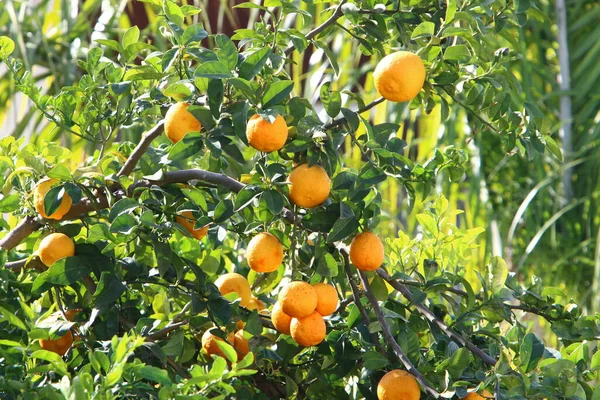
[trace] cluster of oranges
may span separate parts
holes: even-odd
[[[326,334],[326,327],[323,317],[333,314],[338,306],[338,295],[334,286],[324,283],[311,284],[301,281],[292,281],[282,288],[277,301],[272,307],[271,318],[273,325],[278,332],[290,336],[299,344],[306,347],[321,344]],[[425,69],[421,60],[415,53],[400,51],[384,57],[373,72],[374,85],[383,98],[396,102],[406,102],[416,97],[423,87],[425,76]],[[326,171],[318,165],[301,164],[294,169],[288,178],[290,201],[299,207],[314,208],[326,201],[330,193],[331,181]],[[288,140],[288,125],[280,114],[272,122],[257,114],[251,117],[247,124],[246,135],[249,145],[259,151],[267,153],[280,150]],[[267,232],[262,232],[253,237],[247,246],[246,255],[249,267],[256,272],[265,273],[276,271],[283,262],[284,248],[277,237]],[[350,260],[355,267],[363,271],[374,271],[382,265],[384,258],[384,249],[381,241],[373,232],[366,231],[354,237],[350,246]],[[415,377],[406,371],[392,370],[384,375],[377,387],[378,400],[419,400],[421,391]],[[165,115],[165,134],[171,142],[177,143],[189,132],[199,132],[202,128],[201,124],[187,109],[189,104],[180,102],[172,105]],[[227,273],[216,279],[215,284],[223,296],[234,293],[239,297],[241,306],[251,310],[266,311],[266,306],[252,294],[250,284],[244,276],[234,273]],[[52,233],[41,241],[38,252],[43,264],[49,267],[61,258],[73,256],[75,248],[72,238],[60,233]],[[65,193],[59,206],[51,215],[47,215],[44,208],[44,197],[49,190],[58,183],[56,179],[45,178],[37,184],[34,190],[34,205],[40,216],[47,219],[60,220],[68,213],[72,205],[72,199]],[[249,352],[248,336],[243,329],[243,323],[238,320],[237,331],[225,334],[226,339],[236,350],[239,360]],[[185,211],[176,216],[176,222],[183,226],[195,239],[202,240],[208,232],[208,225],[195,229],[196,221],[191,211]],[[69,332],[56,340],[40,340],[41,348],[64,355],[73,343],[73,334]],[[218,343],[224,340],[213,333],[215,328],[205,331],[201,339],[205,354],[225,356]],[[481,400],[494,398],[489,392],[483,390],[482,395],[472,392],[463,400]],[[79,310],[71,310],[66,313],[70,321]]]

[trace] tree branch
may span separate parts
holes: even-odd
[[[360,313],[363,320],[364,325],[368,328],[370,324],[370,319],[365,309],[360,300],[360,293],[353,279],[352,272],[350,266],[350,262],[347,251],[340,251],[344,260],[344,266],[346,274],[348,278],[352,293],[355,305],[356,305]],[[370,332],[371,339],[380,353],[385,355],[385,351],[381,347],[378,336],[374,333]]]
[[[135,168],[140,159],[147,150],[153,140],[159,136],[164,130],[164,121],[160,121],[155,127],[150,130],[144,135],[139,143],[135,148],[120,170],[117,174],[117,176],[126,176],[130,174]]]
[[[364,272],[358,271],[366,295],[382,327],[384,336],[392,348],[397,357],[407,370],[410,373],[418,380],[428,394],[437,399],[440,395],[429,383],[423,375],[417,370],[408,357],[402,350],[391,332],[390,326],[387,322],[371,289],[367,278]]]
[[[0,248],[3,248],[8,251],[15,247],[24,239],[39,229],[42,225],[36,217],[29,216],[24,219],[11,231],[7,235],[0,239]]]
[[[322,32],[328,27],[332,24],[343,14],[342,7],[348,0],[342,0],[337,6],[332,15],[324,22],[309,32],[306,36],[307,41],[309,41]],[[284,52],[285,55],[289,55],[294,51],[295,47],[294,45],[290,45]]]
[[[379,268],[376,272],[379,276],[388,282],[393,288],[397,290],[428,320],[444,332],[444,334],[457,342],[461,345],[469,350],[486,364],[492,366],[496,365],[496,360],[490,356],[471,342],[458,334],[436,316],[433,312],[423,305],[414,302],[414,297],[409,289],[405,286],[394,280],[386,271],[381,268]]]

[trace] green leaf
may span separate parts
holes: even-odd
[[[337,241],[340,241],[354,234],[357,230],[360,225],[358,221],[354,216],[350,218],[341,218],[336,221],[329,233],[327,239],[327,243],[333,243]]]
[[[425,214],[418,214],[416,217],[419,223],[424,229],[427,233],[434,237],[438,236],[438,228],[435,220],[431,215]]]
[[[267,61],[271,53],[271,47],[263,47],[256,51],[251,54],[246,56],[243,61],[239,68],[239,77],[244,79],[249,80],[253,79],[261,70]]]
[[[66,192],[63,186],[59,185],[50,189],[45,195],[44,200],[44,211],[47,216],[51,216],[57,211],[60,206],[62,202],[63,197]]]
[[[215,38],[218,48],[216,53],[220,61],[226,65],[227,65],[230,70],[232,70],[236,67],[238,60],[238,52],[237,48],[233,42],[226,35],[222,34],[217,34]]]
[[[187,27],[184,32],[182,36],[182,40],[185,45],[189,45],[190,43],[199,42],[208,37],[208,33],[198,24],[194,24]]]
[[[435,371],[440,372],[447,371],[453,379],[459,379],[463,372],[473,360],[472,354],[465,348],[460,348],[448,359],[439,364]]]
[[[140,34],[140,32],[139,28],[135,25],[134,25],[127,30],[123,36],[122,40],[122,44],[123,48],[127,48],[130,45],[138,42]]]
[[[97,307],[101,307],[113,304],[126,290],[126,286],[110,271],[103,271],[100,278],[94,297],[94,305]]]
[[[500,257],[494,256],[491,261],[488,267],[490,283],[490,288],[493,293],[497,293],[504,288],[505,282],[508,276],[508,268],[506,262]]]
[[[453,20],[455,15],[456,15],[457,7],[456,0],[446,0],[447,7],[446,10],[445,18],[444,22],[445,24],[449,24]]]
[[[66,166],[60,164],[56,164],[48,173],[47,176],[51,178],[55,178],[58,179],[62,181],[68,181],[72,179],[72,176],[69,170]]]
[[[282,210],[284,205],[284,198],[280,193],[272,189],[270,189],[262,193],[261,197],[265,201],[267,206],[271,212],[275,215],[279,214]]]
[[[166,15],[169,20],[180,26],[183,26],[185,16],[182,11],[180,7],[171,0],[165,0],[163,3],[163,11]]]
[[[364,367],[370,370],[380,370],[384,368],[389,364],[389,360],[382,354],[376,351],[367,351],[363,357],[364,363]]]
[[[158,383],[162,385],[170,385],[173,383],[170,378],[167,371],[153,366],[146,365],[139,369],[139,373],[142,378]]]
[[[325,255],[319,259],[316,271],[319,275],[326,277],[334,277],[338,275],[338,264],[333,256],[329,253],[325,253]]]
[[[292,90],[294,86],[294,82],[290,80],[284,80],[282,81],[276,82],[268,86],[268,87],[262,98],[262,103],[263,107],[269,107],[279,103],[287,97],[288,97]]]
[[[234,348],[233,346],[226,342],[225,341],[217,340],[216,342],[218,346],[221,350],[229,362],[233,363],[237,361],[237,353]]]
[[[90,274],[90,271],[87,260],[83,257],[79,256],[73,256],[61,259],[55,262],[45,273],[45,281],[57,285],[69,285],[81,280],[84,277]]]
[[[416,39],[424,37],[430,37],[434,35],[435,25],[433,22],[430,22],[426,21],[421,23],[413,30],[411,37],[411,39]]]
[[[0,213],[10,213],[16,211],[20,207],[20,203],[21,199],[19,195],[15,194],[11,194],[7,196],[3,196],[0,200]]]
[[[50,351],[44,350],[39,350],[34,352],[29,356],[33,359],[36,359],[46,361],[50,363],[55,371],[62,375],[68,375],[68,371],[67,366],[61,356],[56,353]]]
[[[6,321],[10,324],[24,331],[30,331],[27,327],[15,313],[8,310],[2,307],[0,307],[0,316],[2,320]]]
[[[181,161],[194,155],[203,149],[203,145],[202,134],[199,132],[189,132],[178,142],[172,147],[167,156],[168,159],[172,161]]]
[[[524,369],[526,373],[528,373],[535,369],[544,355],[545,347],[543,343],[535,334],[530,332],[531,333],[526,334],[520,347],[520,351],[519,356],[521,361],[521,365]]]
[[[138,201],[134,199],[130,198],[123,198],[114,204],[110,211],[108,220],[112,223],[115,219],[121,215],[131,213],[132,210],[136,209],[139,205]]]
[[[110,233],[118,233],[124,235],[129,235],[134,231],[138,224],[138,222],[136,218],[130,214],[122,214],[115,219],[112,223],[110,227]]]
[[[14,42],[8,37],[6,36],[0,36],[0,57],[1,59],[5,59],[9,56],[11,55],[14,50],[15,46]]]
[[[207,78],[214,79],[223,79],[232,78],[233,76],[230,69],[227,64],[226,64],[221,61],[209,61],[200,65],[196,70],[194,74],[197,77]]]
[[[178,81],[180,82],[175,82],[171,84],[163,90],[163,95],[170,97],[178,101],[180,101],[189,97],[192,96],[194,89],[193,85],[189,82]]]
[[[331,82],[326,82],[321,86],[320,93],[320,97],[323,104],[327,113],[331,118],[335,118],[340,112],[342,103],[341,95],[339,91],[334,91],[330,90]]]
[[[449,47],[445,50],[444,55],[445,60],[461,61],[460,62],[468,61],[471,57],[468,47],[465,45],[456,45]]]

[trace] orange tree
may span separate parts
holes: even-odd
[[[452,147],[437,150],[430,161],[421,166],[407,157],[394,120],[373,126],[367,112],[384,101],[409,102],[409,108],[429,112],[437,105],[444,120],[450,107],[464,107],[476,134],[501,134],[504,146],[497,152],[557,153],[554,142],[537,129],[542,116],[518,95],[518,81],[507,72],[510,49],[496,47],[504,25],[526,23],[531,2],[467,1],[338,2],[330,6],[319,24],[292,1],[267,0],[263,5],[244,3],[237,7],[260,9],[254,29],[240,30],[232,37],[209,34],[189,18],[201,10],[169,0],[147,0],[163,17],[159,32],[170,45],[166,50],[153,47],[134,26],[118,38],[98,39],[78,61],[82,78],[51,96],[43,94],[21,62],[11,55],[15,45],[9,37],[0,37],[0,57],[17,86],[61,133],[89,141],[94,149],[80,163],[71,159],[71,151],[54,143],[33,144],[7,137],[0,140],[1,227],[0,236],[0,393],[2,398],[87,399],[137,398],[184,399],[350,398],[415,400],[419,398],[600,399],[600,390],[594,390],[600,359],[594,342],[600,334],[597,316],[585,316],[558,288],[544,287],[537,279],[523,285],[500,258],[491,256],[474,283],[464,278],[481,230],[459,228],[444,196],[432,196],[418,217],[419,233],[383,239],[376,234],[384,206],[378,187],[386,180],[396,180],[405,188],[411,208],[418,195],[426,198],[438,179],[460,180],[465,173],[466,154]],[[371,78],[382,97],[366,103],[359,81],[348,84],[353,90],[337,91],[328,83],[312,98],[296,96],[291,54],[322,50],[336,74],[340,60],[327,46],[327,35],[341,35],[358,43],[357,49],[378,61]],[[557,341],[547,346],[523,321],[529,312],[545,320]],[[359,169],[347,167],[342,152],[345,141],[360,149],[363,159]],[[288,28],[287,17],[307,20],[305,31]],[[135,142],[120,139],[124,136],[140,136]]]

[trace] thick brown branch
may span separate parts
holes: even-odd
[[[23,220],[10,232],[7,235],[0,239],[0,248],[4,248],[8,251],[15,247],[23,240],[41,227],[41,225],[38,219],[34,217],[29,216]]]
[[[496,360],[462,336],[458,334],[442,321],[436,317],[434,313],[425,306],[414,302],[414,297],[409,289],[395,280],[384,270],[381,268],[376,271],[378,275],[389,283],[393,288],[397,290],[429,321],[437,326],[446,335],[468,349],[476,356],[482,360],[486,364],[492,366],[496,365]]]
[[[417,370],[408,357],[402,350],[392,334],[390,327],[385,318],[379,306],[378,302],[371,289],[367,278],[363,271],[359,271],[359,275],[366,295],[382,327],[384,336],[387,341],[391,346],[397,357],[407,370],[410,373],[416,378],[428,394],[437,399],[440,395],[429,383],[425,377]]]
[[[238,181],[226,175],[198,169],[189,169],[191,170],[170,171],[164,173],[163,177],[159,180],[144,180],[137,182],[129,187],[128,191],[131,196],[134,190],[140,187],[146,187],[154,185],[163,186],[167,184],[188,182],[193,180],[197,180],[218,185],[223,186],[236,193],[240,191],[245,185]]]

